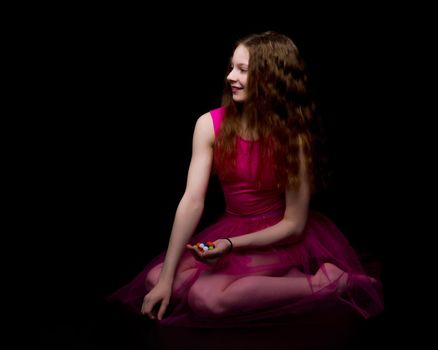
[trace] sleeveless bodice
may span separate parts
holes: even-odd
[[[280,210],[284,208],[284,191],[280,189],[274,172],[274,168],[272,159],[265,159],[261,160],[260,153],[260,146],[258,141],[249,141],[237,136],[236,145],[236,169],[232,176],[219,176],[225,199],[227,213],[237,215],[251,216]],[[222,107],[209,112],[212,116],[216,137],[220,131],[220,126],[224,113],[224,108]],[[261,176],[257,179],[258,170],[261,165]],[[221,175],[221,168],[216,170]]]

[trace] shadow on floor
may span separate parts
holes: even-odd
[[[203,347],[213,350],[232,350],[237,349],[266,350],[273,349],[277,350],[290,349],[308,350],[351,349],[369,349],[378,344],[384,345],[384,314],[369,320],[364,320],[354,317],[333,320],[332,322],[322,321],[318,322],[301,320],[294,326],[284,326],[220,329],[200,329],[164,326],[160,326],[144,317],[134,315],[106,306],[83,312],[70,319],[55,317],[40,326],[40,342],[44,349],[58,348],[67,349],[133,349],[182,350]]]

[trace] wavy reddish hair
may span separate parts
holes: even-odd
[[[259,140],[262,152],[260,157],[273,157],[276,175],[280,186],[294,190],[299,187],[299,180],[300,162],[299,151],[301,147],[305,156],[306,169],[313,191],[315,188],[315,137],[319,124],[316,117],[315,105],[310,96],[308,89],[308,79],[305,65],[294,42],[288,36],[270,31],[259,34],[252,34],[235,43],[235,48],[242,44],[249,52],[248,76],[246,88],[246,98],[244,102],[238,103],[233,101],[231,88],[227,82],[221,102],[225,108],[225,114],[221,127],[221,131],[215,143],[214,150],[216,168],[227,169],[235,169],[236,137],[241,127],[242,117],[246,120],[247,126],[250,130],[254,130]]]

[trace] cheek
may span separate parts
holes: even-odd
[[[243,86],[244,84],[245,88],[247,83],[247,78],[248,77],[244,76],[241,78],[241,82]]]

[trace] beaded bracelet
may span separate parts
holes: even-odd
[[[228,238],[223,238],[229,241],[230,245],[229,253],[230,252],[233,250],[233,245],[232,241]]]

